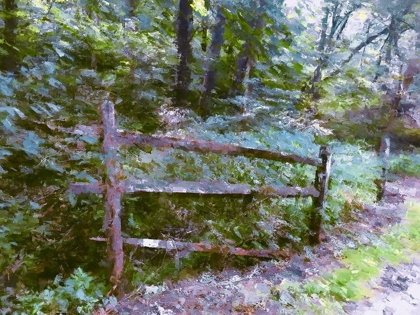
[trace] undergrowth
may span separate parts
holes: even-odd
[[[420,152],[415,153],[415,152],[408,153],[404,152],[397,155],[392,155],[390,159],[390,172],[394,174],[409,176],[420,176]]]

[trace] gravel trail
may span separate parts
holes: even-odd
[[[394,266],[386,265],[380,278],[376,282],[376,286],[373,298],[356,303],[349,304],[347,308],[350,315],[420,315],[420,252],[408,263],[402,263],[398,266]],[[408,200],[412,202],[420,203],[420,180],[415,178],[409,178],[402,181],[387,184],[387,196],[385,206],[403,204],[401,203]]]

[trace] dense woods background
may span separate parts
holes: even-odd
[[[420,175],[419,142],[420,4],[415,0],[325,1],[227,0],[152,0],[148,1],[62,0],[2,0],[0,13],[0,292],[2,313],[15,311],[30,313],[60,311],[89,313],[95,305],[108,303],[114,297],[106,297],[108,270],[104,244],[88,241],[91,236],[100,236],[104,211],[102,197],[91,194],[77,197],[67,191],[69,182],[94,182],[104,177],[101,139],[90,133],[71,134],[66,131],[78,125],[101,125],[97,107],[105,97],[116,103],[118,127],[149,134],[154,133],[239,144],[243,146],[288,152],[313,157],[318,154],[320,144],[328,144],[333,150],[334,164],[327,210],[322,214],[325,232],[344,226],[362,208],[361,204],[376,202],[384,163],[379,150],[385,136],[391,137],[390,179],[393,174]],[[182,196],[152,194],[124,197],[124,236],[201,241],[252,248],[302,250],[307,243],[308,217],[312,205],[310,199],[256,198],[249,204],[238,198]],[[127,177],[163,179],[208,180],[255,185],[306,186],[314,181],[314,167],[244,158],[232,158],[172,151],[131,149],[118,153]],[[125,275],[127,292],[142,283],[158,283],[165,279],[177,280],[185,269],[205,270],[229,264],[239,267],[255,263],[254,259],[233,257],[225,259],[206,254],[192,254],[178,261],[162,251],[128,248]]]

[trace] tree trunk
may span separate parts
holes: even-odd
[[[202,38],[201,47],[203,51],[206,51],[207,49],[207,40],[208,40],[207,36],[208,30],[208,26],[207,21],[202,27]],[[210,7],[210,0],[204,0],[204,6],[207,11],[209,11]]]
[[[318,52],[320,52],[321,56],[318,62],[318,65],[315,70],[314,73],[312,84],[312,93],[314,93],[315,89],[314,83],[316,83],[320,81],[322,76],[322,68],[325,66],[326,62],[326,57],[324,54],[326,44],[327,40],[327,31],[328,25],[329,11],[327,8],[325,11],[325,15],[322,21],[322,28],[320,40],[318,47]]]
[[[17,67],[17,59],[15,55],[16,51],[14,48],[16,36],[15,32],[18,24],[17,19],[15,15],[15,11],[17,10],[17,5],[14,0],[4,0],[3,4],[4,12],[4,43],[0,44],[0,48],[8,53],[6,55],[2,54],[0,56],[0,69],[12,72],[16,71]]]
[[[192,0],[178,0],[178,12],[176,20],[176,28],[177,36],[176,41],[178,52],[179,64],[176,70],[175,77],[175,106],[182,106],[186,105],[191,77],[191,72],[189,67],[192,57],[192,51],[190,43],[192,34],[192,24],[193,20],[192,9]]]
[[[247,66],[245,74],[246,87],[245,88],[245,96],[250,98],[253,94],[254,85],[251,81],[255,66],[255,57],[256,56],[252,55],[248,58]]]
[[[125,0],[125,4],[126,10],[125,9],[126,13],[125,11],[126,16],[131,17],[135,16],[134,15],[134,12],[138,6],[139,0]]]
[[[247,79],[250,79],[250,74],[252,73],[253,67],[255,63],[256,58],[255,53],[256,47],[254,47],[248,38],[242,47],[242,51],[238,57],[235,70],[233,84],[232,88],[230,92],[231,96],[235,96],[239,94],[242,89],[242,87],[245,76],[249,76]],[[250,25],[254,31],[263,29],[265,26],[265,18],[261,12],[257,17],[251,21]],[[260,0],[260,8],[266,5],[265,0]]]
[[[216,15],[216,22],[212,29],[212,37],[210,46],[209,51],[207,69],[205,73],[202,89],[202,93],[200,99],[199,104],[203,117],[207,117],[210,115],[210,111],[211,93],[215,86],[216,78],[216,69],[218,61],[219,61],[221,48],[224,42],[225,21],[225,17],[220,6],[218,5]]]
[[[312,79],[310,91],[312,98],[316,99],[320,96],[318,91],[316,87],[315,88],[315,83],[320,82],[322,78],[322,70],[327,66],[328,62],[328,55],[331,51],[333,46],[332,45],[333,39],[338,40],[346,26],[351,15],[354,11],[360,7],[360,5],[357,5],[350,8],[345,12],[343,16],[339,15],[341,8],[340,2],[337,2],[332,12],[327,8],[325,8],[325,14],[322,20],[322,28],[320,41],[318,47],[318,51],[321,55],[318,61],[318,64],[316,68]],[[328,23],[329,25],[329,19],[332,14],[331,27],[330,31],[327,37]]]
[[[242,85],[244,78],[251,49],[251,45],[249,40],[247,40],[242,46],[242,51],[238,57],[236,64],[234,76],[233,84],[232,88],[230,92],[231,95],[234,96],[238,95],[241,90]]]

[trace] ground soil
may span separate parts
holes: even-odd
[[[420,202],[420,180],[413,178],[403,178],[387,183],[384,201],[376,205],[364,206],[353,220],[338,227],[331,233],[322,236],[322,243],[315,248],[307,248],[306,253],[296,254],[281,262],[275,261],[261,262],[245,271],[241,271],[229,268],[219,272],[205,272],[193,277],[173,283],[168,282],[163,286],[144,286],[126,296],[114,306],[109,306],[107,310],[100,310],[98,314],[270,314],[294,314],[296,309],[284,307],[284,301],[292,297],[286,292],[282,293],[280,301],[273,301],[272,296],[273,288],[285,281],[296,282],[325,273],[342,266],[339,259],[344,249],[353,248],[370,242],[381,235],[386,228],[405,220],[406,206],[403,202],[408,199]],[[399,315],[420,314],[420,256],[409,263],[405,263],[395,267],[386,264],[373,289],[375,293],[373,299],[344,304],[345,313],[354,315],[358,314]]]
[[[362,314],[367,315],[416,315],[420,314],[420,252],[408,263],[403,263],[397,266],[386,265],[382,272],[380,279],[376,281],[374,298],[356,303],[350,303],[347,307],[348,313],[354,315]],[[420,180],[413,178],[407,178],[400,181],[388,184],[387,198],[383,206],[392,208],[400,205],[405,199],[409,199],[414,202],[420,202]]]

